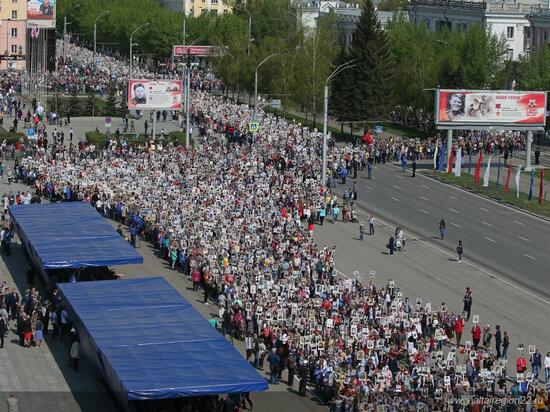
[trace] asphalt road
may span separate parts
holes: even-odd
[[[514,283],[525,287],[546,298],[550,297],[550,284],[548,277],[550,262],[550,256],[546,250],[550,222],[545,220],[427,177],[418,172],[413,179],[410,171],[404,175],[399,165],[388,164],[375,167],[372,180],[368,180],[360,171],[357,181],[359,189],[358,205],[393,224],[403,227],[407,239],[429,240],[440,247],[454,252],[459,239],[463,241],[465,257],[482,265],[488,269],[505,277]],[[439,240],[439,220],[445,218],[446,226],[445,240]],[[341,195],[343,190],[340,185],[336,190],[336,195]],[[347,183],[352,184],[354,179],[348,179]]]

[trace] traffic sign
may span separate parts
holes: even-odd
[[[270,104],[271,107],[276,108],[277,108],[277,109],[281,107],[281,100],[279,99],[273,99]]]
[[[259,128],[259,123],[257,122],[250,122],[249,125],[249,131],[252,132],[257,132]]]
[[[35,131],[35,129],[33,128],[28,128],[27,131],[27,135],[29,139],[33,139],[36,138]]]
[[[109,129],[111,127],[111,123],[106,123],[105,126],[105,128]]]
[[[105,122],[106,123],[111,123],[111,118],[110,117],[106,117]]]
[[[383,127],[381,125],[377,125],[379,126],[376,126],[376,133],[382,133],[383,131]]]

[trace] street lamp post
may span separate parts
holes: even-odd
[[[185,142],[186,146],[186,150],[189,150],[190,140],[190,133],[189,129],[190,125],[190,112],[189,108],[190,102],[190,74],[191,70],[190,63],[190,47],[200,41],[204,40],[207,36],[201,36],[190,43],[188,47],[187,57],[186,80],[186,97],[185,101],[186,119],[186,140]]]
[[[96,41],[97,25],[97,21],[102,17],[105,15],[110,13],[110,11],[108,10],[106,10],[104,11],[98,15],[99,16],[95,19],[93,29],[93,38],[94,42],[93,53],[93,61],[92,63],[95,70],[95,65],[96,45]]]
[[[234,7],[236,7],[244,11],[248,14],[248,38],[247,51],[247,55],[250,55],[250,48],[252,39],[251,36],[251,26],[252,20],[250,11],[243,6],[239,4],[235,4]]]
[[[357,65],[353,64],[357,59],[353,59],[342,64],[335,69],[328,77],[325,83],[324,90],[324,106],[323,129],[322,156],[322,187],[325,188],[326,184],[326,174],[327,152],[327,134],[328,112],[328,84],[331,78],[335,76],[344,70],[348,69]]]
[[[256,121],[256,117],[258,101],[257,88],[258,90],[258,69],[266,62],[270,59],[282,54],[286,51],[282,50],[277,51],[277,52],[267,56],[262,62],[257,65],[255,72],[255,81],[254,102],[253,121]]]
[[[149,26],[150,23],[144,23],[136,28],[130,35],[129,41],[130,39],[129,55],[130,59],[129,66],[129,76],[128,80],[132,80],[132,72],[133,60],[132,62],[133,56],[133,46],[135,45],[133,42],[133,35],[139,30],[148,26]]]
[[[452,142],[453,132],[452,128],[447,130],[446,149],[446,155],[445,153],[446,165],[448,166],[451,153],[452,149]],[[453,44],[447,41],[440,39],[436,39],[436,41],[454,49],[458,52],[458,51],[457,47]]]
[[[66,40],[67,24],[71,24],[72,23],[67,23],[67,14],[71,11],[79,7],[81,5],[78,3],[73,6],[67,10],[64,17],[64,21],[63,40],[63,65],[65,65],[66,61]]]

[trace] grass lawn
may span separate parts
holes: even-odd
[[[550,169],[543,169],[545,170],[544,181],[550,181]],[[542,169],[536,169],[534,178],[540,180],[541,172]],[[522,174],[526,175],[530,175],[532,173],[530,172],[522,171]]]
[[[422,173],[432,176],[441,181],[451,183],[496,200],[500,202],[510,204],[530,212],[538,214],[542,216],[550,218],[550,202],[543,199],[542,203],[538,204],[538,192],[533,194],[533,199],[530,203],[528,200],[528,194],[521,192],[519,198],[516,197],[516,193],[514,176],[511,176],[510,188],[508,194],[504,193],[505,183],[501,183],[496,190],[496,182],[489,182],[489,187],[482,187],[482,177],[479,184],[475,184],[474,179],[473,172],[469,181],[466,174],[456,178],[453,174],[443,173],[433,170],[423,170]]]
[[[398,123],[389,123],[385,124],[382,124],[384,132],[391,133],[389,134],[394,134],[405,137],[414,138],[427,139],[433,136],[433,134],[428,132],[405,126]]]

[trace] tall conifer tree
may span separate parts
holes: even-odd
[[[341,54],[338,64],[354,59],[356,66],[346,70],[336,76],[333,81],[331,102],[333,102],[331,110],[340,121],[377,121],[387,119],[390,111],[390,95],[392,87],[391,83],[393,70],[387,36],[380,24],[377,13],[371,0],[365,0],[361,16],[357,27],[353,33],[353,37],[350,47]]]

